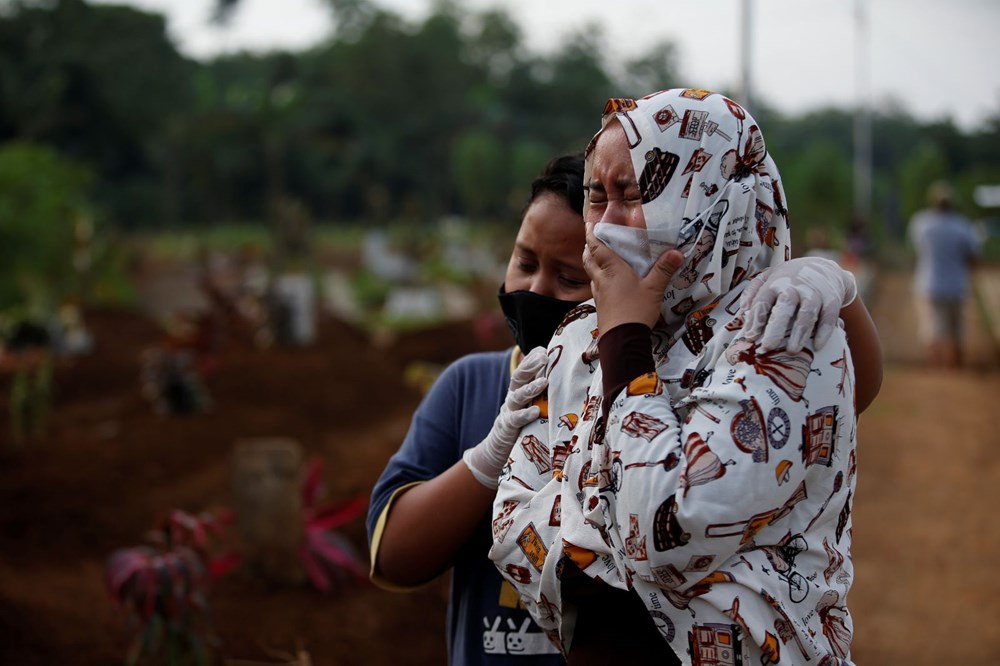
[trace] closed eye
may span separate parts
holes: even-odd
[[[607,195],[603,186],[598,184],[584,185],[584,189],[588,199],[592,203],[603,203],[607,201]]]
[[[573,278],[566,276],[560,276],[560,282],[566,286],[573,289],[580,288],[585,286],[589,284],[589,280],[581,280]]]

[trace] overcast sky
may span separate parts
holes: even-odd
[[[852,107],[865,93],[875,106],[893,101],[921,120],[949,117],[967,130],[1000,111],[1000,0],[863,0],[869,35],[868,66],[859,78],[856,18],[858,0],[751,0],[753,95],[791,115],[824,106]],[[551,49],[566,35],[595,22],[603,25],[609,58],[619,59],[638,54],[659,40],[669,39],[678,45],[681,71],[688,85],[736,91],[741,78],[740,51],[741,0],[462,0],[461,6],[474,9],[498,6],[507,9],[520,25],[530,49],[541,52]],[[181,51],[197,58],[238,50],[294,49],[315,44],[331,33],[332,21],[325,0],[243,0],[227,28],[210,24],[213,0],[116,0],[166,14],[170,32]],[[416,21],[426,16],[432,0],[375,0],[376,4]]]

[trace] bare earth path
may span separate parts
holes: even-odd
[[[1000,502],[1000,372],[975,308],[968,308],[970,369],[958,372],[936,371],[920,367],[906,275],[882,275],[872,307],[889,363],[879,398],[859,421],[859,481],[854,516],[854,560],[858,574],[849,599],[855,622],[854,658],[861,666],[962,664],[987,666],[1000,663],[1000,580],[994,572],[1000,549],[1000,519],[995,511]],[[993,271],[984,281],[993,297],[1000,275]]]
[[[859,479],[854,516],[854,557],[857,575],[849,602],[855,617],[855,656],[858,664],[876,666],[885,664],[930,665],[957,664],[993,665],[1000,657],[1000,580],[995,573],[996,558],[1000,551],[1000,521],[995,510],[1000,502],[1000,437],[997,426],[1000,373],[936,373],[905,366],[889,366],[881,395],[859,422]]]

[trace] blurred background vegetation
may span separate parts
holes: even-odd
[[[230,55],[202,62],[184,58],[170,41],[163,16],[123,6],[89,4],[80,0],[0,0],[0,311],[18,301],[42,302],[72,298],[127,299],[130,291],[122,278],[121,240],[136,234],[219,242],[257,239],[291,210],[330,239],[358,238],[329,229],[386,228],[432,229],[439,219],[458,216],[485,225],[503,224],[505,237],[513,235],[529,181],[553,154],[581,150],[594,132],[605,97],[641,94],[665,87],[694,84],[679,71],[674,46],[664,42],[618,70],[600,59],[598,27],[573,35],[546,57],[533,54],[525,46],[519,26],[501,10],[470,12],[443,1],[421,22],[410,22],[365,0],[329,0],[337,28],[322,45],[305,51]],[[808,229],[821,228],[835,247],[863,232],[874,255],[890,263],[904,257],[905,220],[923,204],[926,184],[945,176],[957,183],[965,213],[978,220],[992,213],[976,208],[970,193],[976,184],[1000,182],[1000,110],[977,131],[963,131],[949,121],[919,122],[902,109],[881,109],[873,119],[873,212],[871,220],[852,220],[852,110],[834,108],[792,118],[761,105],[754,109],[784,177],[799,249]],[[219,21],[236,2],[219,0]],[[81,261],[91,276],[80,284]],[[995,238],[987,256],[997,257]]]

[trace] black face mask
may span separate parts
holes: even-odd
[[[546,347],[558,326],[569,311],[584,301],[568,301],[552,298],[529,291],[506,292],[504,285],[500,286],[498,298],[507,323],[520,349],[526,354],[535,347]]]

